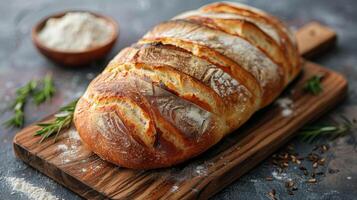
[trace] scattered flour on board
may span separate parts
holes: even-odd
[[[69,132],[68,135],[69,133],[69,138],[75,140],[80,140],[80,137],[77,131],[73,128],[68,131]]]
[[[171,192],[175,192],[178,191],[179,187],[178,185],[173,185],[170,190]]]
[[[170,179],[175,182],[170,189],[170,192],[176,192],[180,190],[181,188],[181,183],[188,180],[192,180],[193,178],[200,177],[208,177],[209,175],[209,168],[215,164],[211,162],[205,162],[201,164],[191,164],[182,169],[178,169],[174,168],[171,169]],[[192,188],[191,191],[195,192],[199,192],[199,190],[195,188]]]
[[[68,146],[64,144],[61,144],[57,146],[57,149],[61,151],[64,151],[68,150]]]
[[[196,193],[200,192],[197,188],[193,188],[190,190]]]
[[[60,199],[58,198],[47,191],[43,188],[37,187],[27,182],[22,178],[10,177],[6,177],[5,179],[8,185],[11,186],[13,191],[15,192],[19,192],[27,196],[29,199],[34,200],[56,200]]]
[[[69,144],[60,144],[57,146],[57,150],[62,152],[60,155],[63,164],[67,163],[75,159],[79,150],[78,145],[78,141],[80,141],[80,137],[78,133],[78,132],[73,129],[70,129],[68,132]]]
[[[200,165],[198,165],[195,169],[195,174],[198,176],[207,176],[208,172],[208,171],[207,167]]]
[[[291,116],[293,113],[293,106],[294,108],[293,102],[290,98],[284,97],[286,98],[278,98],[280,99],[276,100],[276,104],[280,106],[279,107],[283,110],[281,110],[281,115],[285,117]]]

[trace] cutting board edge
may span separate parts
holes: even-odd
[[[331,40],[331,36],[332,38],[336,37],[336,33],[329,30],[324,26],[317,24],[318,26],[316,26],[316,24],[309,25],[308,23],[308,28],[304,28],[308,31],[302,32],[302,28],[296,32],[300,32],[303,34],[301,35],[309,36],[309,30],[312,29],[316,31],[314,32],[321,33],[323,34],[317,34],[313,37],[308,40],[300,40],[300,42],[299,47],[302,44],[309,44],[312,42],[314,47],[315,46],[316,46],[318,51],[320,46],[324,45],[326,43],[331,43],[330,41],[334,42],[336,40]],[[85,198],[90,196],[80,193],[79,193],[72,188],[68,187],[63,181],[62,183],[61,177],[58,178],[51,176],[48,171],[47,174],[45,170],[40,170],[34,165],[33,161],[29,160],[25,161],[27,159],[22,159],[25,163],[27,163],[34,168],[38,170],[48,176],[52,178],[56,181],[73,191]],[[340,75],[340,78],[344,79],[343,92],[343,97],[346,93],[348,84],[347,81],[340,73],[333,71],[334,74],[337,75],[336,74]],[[25,128],[18,133],[17,134],[14,138],[14,149],[16,148],[15,145],[17,145],[18,141],[18,137],[16,136],[28,130],[30,130]],[[215,188],[215,191],[211,191],[209,195],[207,196],[211,196],[219,191],[224,187],[222,185],[222,188]],[[304,51],[300,51],[301,56],[302,55],[308,55],[312,50],[308,49]],[[26,151],[29,151],[29,149],[25,149],[20,145],[18,145],[18,148],[21,148],[23,152],[21,153],[26,154]],[[200,194],[201,194],[201,198],[203,198],[207,191],[201,191]],[[31,124],[30,127],[26,127],[35,130],[33,124]],[[41,159],[35,154],[31,156],[33,156],[37,158],[37,159]],[[52,115],[51,115],[44,119],[51,119]],[[68,173],[63,172],[66,175],[62,177],[69,176]],[[342,98],[340,98],[334,105],[338,103]],[[237,179],[239,177],[235,177],[231,182]],[[195,197],[195,195],[190,194],[190,197]],[[324,35],[327,37],[320,38],[320,37]],[[83,184],[85,184],[81,181],[77,182]],[[16,156],[21,159],[19,155]],[[71,176],[70,176],[71,178],[75,178]],[[196,192],[196,196],[197,198],[197,194]],[[314,117],[317,118],[318,116]],[[225,173],[229,174],[228,172]],[[45,162],[48,163],[48,161]],[[299,44],[299,39],[298,42]],[[314,51],[316,50],[315,48]],[[22,152],[17,152],[20,153]],[[59,170],[57,167],[56,168]],[[15,154],[16,155],[16,151]]]
[[[30,150],[19,143],[18,138],[22,133],[30,130],[35,131],[35,123],[34,123],[22,130],[15,136],[13,141],[15,155],[24,162],[29,164],[33,168],[50,177],[60,184],[77,194],[85,198],[96,199],[102,199],[107,197],[84,182],[70,175],[44,159],[39,157],[37,154],[29,154]],[[255,160],[253,165],[247,167],[244,171],[235,169],[238,165],[222,173],[221,178],[214,179],[211,181],[198,193],[193,192],[185,196],[189,198],[205,199],[210,197],[222,190],[225,187],[240,177],[266,158],[266,156],[261,156],[262,158]],[[331,99],[334,101],[327,101],[328,104],[325,110],[306,122],[307,123],[311,122],[323,114],[329,111],[337,104],[345,98],[348,90],[348,83],[346,78],[340,73],[307,61],[308,64],[314,65],[314,67],[328,72],[341,82],[336,94],[337,98]],[[296,134],[292,133],[281,142],[269,150],[269,152],[273,152],[292,138]],[[50,115],[43,120],[50,120],[52,115]],[[52,168],[52,170],[44,170],[47,168]],[[224,183],[219,181],[225,179]],[[260,157],[256,153],[255,157]],[[254,158],[254,157],[248,158],[249,160]],[[240,171],[239,173],[235,173],[235,171]],[[79,188],[75,186],[82,186]],[[217,182],[221,182],[218,185]],[[216,189],[212,189],[213,186]]]
[[[81,181],[61,170],[56,166],[41,158],[34,154],[33,155],[28,153],[30,150],[18,143],[18,136],[23,132],[27,131],[32,128],[34,128],[35,123],[19,132],[14,138],[14,147],[15,155],[20,159],[29,164],[30,166],[53,179],[57,182],[79,195],[85,198],[98,199],[107,198],[105,195],[92,188],[85,183]],[[217,178],[212,181],[205,186],[199,193],[192,193],[185,197],[191,197],[199,199],[205,199],[212,196],[250,170],[259,163],[268,157],[271,153],[265,155],[260,159],[255,161],[253,165],[237,176],[232,176],[232,173],[236,170],[235,167],[223,173],[221,178]],[[325,71],[332,73],[335,78],[340,79],[341,83],[340,89],[338,94],[334,101],[330,101],[325,110],[306,123],[310,122],[317,118],[331,109],[346,96],[348,88],[348,83],[346,78],[341,74],[332,70],[328,69],[312,63],[316,67],[320,68]],[[288,134],[289,136],[269,151],[273,152],[295,135],[296,134]],[[72,180],[71,185],[82,185],[82,190],[72,186],[68,186],[66,180]],[[229,180],[223,183],[225,184],[220,183],[218,187],[216,182],[223,178],[222,177],[227,177],[223,179]],[[43,165],[47,166],[52,168],[54,172],[51,173],[51,170],[44,170]],[[45,118],[45,120],[51,119],[51,114],[50,116]],[[227,175],[234,178],[228,179]],[[34,160],[37,160],[41,162],[34,162]],[[83,185],[87,186],[83,190]],[[215,187],[215,189],[210,189],[210,187]],[[254,155],[258,157],[260,155]]]
[[[241,172],[242,173],[237,176],[236,176],[225,184],[221,184],[211,183],[207,184],[203,190],[198,194],[200,195],[193,195],[197,199],[207,199],[213,196],[233,182],[251,170],[257,165],[266,159],[274,152],[280,148],[281,146],[285,144],[298,134],[297,130],[291,134],[286,134],[289,136],[285,138],[284,137],[282,142],[277,145],[273,146],[273,148],[269,149],[269,153],[265,154],[260,160],[256,160],[256,161],[251,168],[245,171]],[[323,114],[327,113],[333,109],[337,104],[345,99],[346,99],[348,92],[348,82],[346,78],[341,73],[328,69],[324,69],[332,73],[343,81],[341,86],[340,93],[337,98],[333,101],[329,102],[329,104],[325,107],[324,112],[320,112],[320,113],[309,120],[307,120],[303,125],[302,123],[301,127],[306,124],[310,123],[316,120],[322,116]],[[241,166],[236,165],[236,166],[229,170],[225,171],[221,178],[223,177],[223,179],[228,180],[226,176],[227,173],[228,177],[232,177],[233,172],[231,171],[235,171],[237,167],[243,167]],[[216,186],[212,186],[217,188],[217,185],[219,185],[219,189],[211,190],[209,188],[211,184],[215,185]],[[255,152],[254,156],[259,156],[259,154]],[[321,67],[318,65],[316,65],[316,67]],[[205,191],[210,191],[206,193]],[[211,191],[215,191],[216,192],[211,192]]]
[[[51,178],[58,183],[76,194],[84,198],[89,199],[106,199],[107,197],[103,194],[89,186],[85,183],[70,175],[64,171],[59,169],[57,166],[39,157],[34,154],[30,154],[28,150],[24,147],[14,141],[13,145],[14,151],[15,156],[22,161],[30,166],[34,169]],[[80,189],[67,185],[66,186],[65,180],[72,185],[77,185],[83,187]],[[43,165],[53,168],[52,169],[52,173],[50,173],[51,170],[43,170],[46,169],[40,166]],[[84,189],[87,192],[83,192]]]

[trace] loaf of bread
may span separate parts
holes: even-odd
[[[148,169],[166,167],[183,162],[200,154],[218,142],[226,135],[236,130],[258,110],[270,104],[297,75],[300,70],[299,57],[295,41],[290,31],[276,18],[260,10],[236,3],[222,2],[207,5],[196,10],[187,12],[156,26],[134,45],[124,49],[111,61],[103,72],[91,82],[87,90],[78,102],[74,117],[75,125],[83,142],[94,152],[102,158],[112,163],[125,167],[139,169]]]

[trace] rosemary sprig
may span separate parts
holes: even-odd
[[[313,76],[309,79],[307,81],[304,85],[304,90],[307,92],[309,92],[315,95],[319,94],[323,89],[321,85],[321,79],[325,76],[322,74],[318,74],[320,75],[315,75]]]
[[[55,92],[55,88],[53,80],[51,75],[49,74],[47,74],[44,78],[42,82],[43,82],[43,85],[41,89],[36,91],[34,94],[34,100],[36,104],[37,105],[38,105],[48,100],[53,96]]]
[[[62,130],[69,127],[71,124],[73,119],[73,115],[75,108],[76,104],[78,100],[75,100],[65,106],[60,108],[59,112],[55,115],[55,120],[51,122],[47,123],[41,123],[36,125],[41,127],[41,129],[37,131],[36,130],[35,136],[42,136],[42,138],[40,141],[40,143],[54,134],[55,134],[55,141],[61,130]]]
[[[303,128],[302,129],[299,134],[299,135],[303,141],[305,141],[309,143],[311,143],[317,139],[323,137],[327,138],[332,140],[345,135],[351,131],[354,127],[354,123],[345,117],[346,116],[341,116],[342,121],[341,123],[337,123],[335,122],[331,124],[323,125],[307,126]]]
[[[29,81],[26,85],[21,87],[16,90],[16,95],[17,95],[14,103],[12,104],[11,109],[13,110],[14,114],[10,119],[4,122],[4,124],[8,127],[22,127],[24,123],[24,106],[28,98],[34,91],[36,89],[37,83],[35,80]]]
[[[24,123],[25,119],[24,107],[27,100],[31,97],[33,97],[36,104],[38,105],[44,102],[49,99],[54,95],[55,91],[55,87],[51,75],[46,75],[42,81],[41,79],[42,85],[41,89],[38,88],[38,81],[34,80],[29,81],[26,85],[21,87],[16,90],[16,98],[14,104],[11,105],[11,109],[13,110],[14,114],[10,119],[4,122],[4,124],[8,127],[22,127]]]

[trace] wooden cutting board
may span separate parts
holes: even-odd
[[[347,82],[345,78],[336,72],[309,62],[305,62],[303,73],[290,86],[283,95],[293,100],[293,115],[285,117],[282,114],[282,108],[275,104],[271,105],[255,114],[245,125],[225,138],[219,143],[203,154],[183,164],[171,168],[154,170],[140,171],[122,168],[108,163],[89,151],[82,144],[74,127],[62,132],[56,142],[50,139],[40,144],[40,138],[32,136],[38,128],[34,125],[25,128],[14,137],[14,150],[17,157],[81,196],[90,199],[101,199],[105,198],[122,199],[206,199],[216,193],[254,167],[294,136],[297,130],[306,123],[315,119],[337,104],[345,96],[347,89]],[[296,31],[301,55],[313,54],[333,43],[337,37],[332,30],[317,23],[311,23]],[[312,76],[321,73],[326,74],[322,81],[323,92],[317,96],[303,92],[303,83]],[[44,120],[53,120],[53,115]]]

